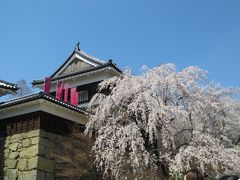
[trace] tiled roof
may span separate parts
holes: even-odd
[[[89,113],[76,106],[74,106],[61,100],[59,100],[52,96],[48,95],[43,92],[38,92],[40,93],[37,93],[25,96],[19,98],[13,99],[9,101],[3,102],[0,105],[0,109],[3,109],[12,106],[20,104],[27,102],[28,102],[39,99],[43,99],[51,102],[64,107],[77,112],[81,113],[85,115],[88,115]]]
[[[113,67],[114,69],[120,73],[122,72],[117,66],[110,61],[109,62],[98,66],[85,69],[81,71],[71,73],[62,75],[52,78],[52,81],[58,80],[69,77],[81,74],[85,74],[86,73],[95,71],[109,66],[109,67]],[[44,79],[40,79],[42,80],[34,80],[32,83],[32,85],[37,85],[42,84],[44,83]]]
[[[2,88],[12,90],[18,90],[18,88],[15,84],[11,83],[1,80],[0,81],[0,88]]]
[[[81,50],[77,50],[79,49],[75,50],[76,53],[81,56],[87,59],[100,65],[106,63],[104,61],[92,56]]]

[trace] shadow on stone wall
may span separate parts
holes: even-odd
[[[44,146],[46,150],[45,158],[49,160],[54,160],[55,164],[54,171],[55,179],[70,179],[93,180],[98,180],[102,179],[102,174],[98,172],[94,167],[94,160],[91,156],[91,143],[88,137],[84,136],[80,133],[76,133],[62,136],[62,135],[51,133],[48,132],[46,137],[40,140],[40,145]]]
[[[0,179],[4,179],[4,154],[5,140],[7,138],[3,137],[0,137]]]

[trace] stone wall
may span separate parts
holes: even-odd
[[[39,145],[39,141],[44,134],[42,130],[34,130],[29,132],[5,137],[1,137],[0,142],[1,153],[0,166],[1,170],[0,171],[0,179],[17,179],[22,180],[43,179],[46,177],[51,177],[48,179],[54,179],[53,172],[53,168],[39,168],[39,164],[41,163],[42,159],[39,158],[45,154],[45,146]],[[54,161],[48,162],[47,160],[47,166],[54,165]]]
[[[54,161],[54,178],[57,179],[103,179],[97,173],[93,165],[93,160],[90,155],[91,144],[88,138],[84,136],[79,133],[74,133],[67,135],[61,135],[48,132],[46,138],[41,138],[39,144],[44,146],[46,149],[45,157],[49,162]]]
[[[25,133],[0,138],[0,179],[7,179],[32,180],[37,179],[41,180],[62,179],[101,179],[101,176],[97,174],[95,169],[93,167],[93,161],[90,155],[90,142],[88,138],[83,136],[79,133],[65,135],[61,135],[44,131],[39,129],[40,130],[35,130]]]

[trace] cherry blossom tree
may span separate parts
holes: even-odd
[[[207,72],[199,68],[191,66],[178,72],[174,64],[165,64],[152,69],[145,68],[144,74],[138,76],[128,73],[124,73],[120,76],[105,80],[99,85],[98,92],[92,99],[88,109],[92,114],[87,124],[85,133],[93,136],[95,141],[92,150],[95,156],[96,167],[104,172],[105,177],[111,176],[116,179],[125,179],[129,177],[139,179],[148,177],[148,179],[163,179],[170,175],[174,177],[181,177],[183,173],[192,168],[196,167],[203,173],[207,173],[213,177],[227,169],[236,171],[240,171],[240,151],[238,147],[240,138],[239,100],[236,98],[240,90],[231,88],[224,88],[207,80]]]

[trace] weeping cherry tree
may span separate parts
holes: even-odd
[[[111,177],[118,179],[136,178],[163,179],[169,176],[176,177],[181,177],[183,173],[192,168],[196,167],[203,173],[207,173],[211,176],[215,176],[227,169],[235,171],[240,171],[240,151],[238,147],[240,136],[239,102],[237,97],[238,93],[238,89],[226,88],[220,86],[207,80],[207,72],[199,68],[192,66],[177,72],[174,64],[165,64],[152,69],[146,69],[142,75],[133,75],[130,73],[124,73],[119,76],[108,79],[99,84],[98,93],[92,98],[88,109],[92,114],[87,124],[85,133],[93,137],[95,141],[92,150],[95,157],[95,162],[98,169],[103,171],[105,177]]]

